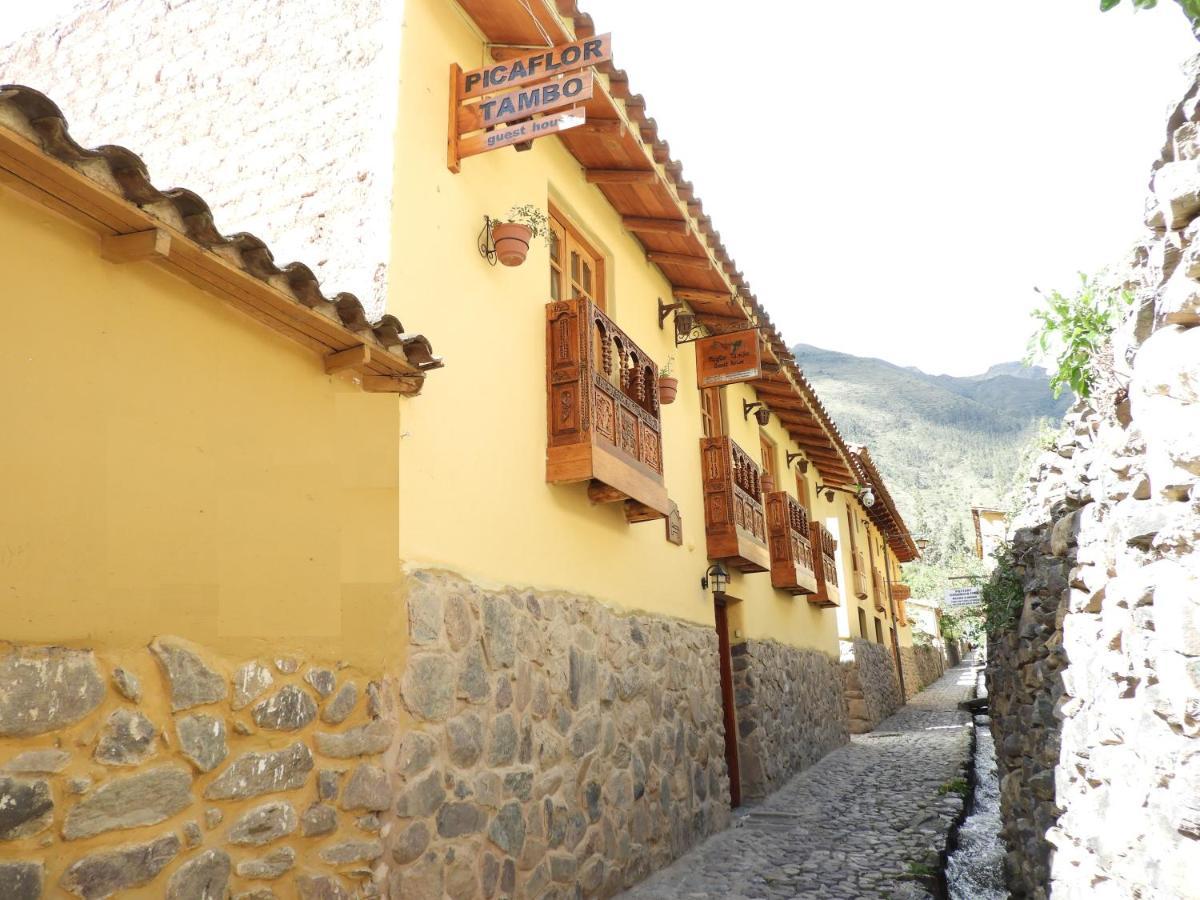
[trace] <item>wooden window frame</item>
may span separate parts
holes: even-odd
[[[863,609],[859,606],[857,608],[858,622],[862,638],[866,640],[871,640],[867,630],[867,618]]]
[[[555,263],[552,246],[549,262],[552,282],[557,281],[559,296],[555,296],[551,285],[550,297],[551,301],[571,299],[573,290],[578,290],[604,312],[608,313],[607,280],[607,260],[605,255],[597,250],[595,244],[584,236],[581,230],[552,202],[549,206],[549,224],[553,239],[560,242],[561,250],[559,261]],[[579,250],[582,256],[590,260],[593,266],[593,281],[591,293],[586,293],[574,280],[570,272],[570,257],[572,250]]]
[[[776,491],[783,490],[778,473],[777,457],[778,445],[766,432],[759,430],[760,457],[762,464],[763,474],[770,477]]]
[[[724,411],[724,399],[722,386],[701,389],[701,409],[702,431],[704,437],[721,437],[726,435],[726,421]]]

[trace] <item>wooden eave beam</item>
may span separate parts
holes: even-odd
[[[696,268],[710,268],[710,259],[706,256],[702,257],[683,254],[659,251],[649,251],[646,255],[649,260],[659,265],[667,265]]]
[[[653,170],[627,169],[586,169],[585,174],[587,182],[594,184],[655,184],[659,179],[658,173]]]
[[[632,231],[642,233],[677,234],[687,234],[689,229],[687,221],[683,219],[674,219],[633,216],[622,216],[622,225]]]

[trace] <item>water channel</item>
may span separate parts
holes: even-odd
[[[970,813],[960,827],[957,836],[958,846],[948,857],[945,874],[950,900],[1007,900],[1009,894],[1005,886],[1003,867],[1006,849],[1000,835],[1001,824],[996,753],[988,715],[980,713],[974,716],[975,746],[975,781]],[[987,697],[981,668],[979,675],[977,697]]]

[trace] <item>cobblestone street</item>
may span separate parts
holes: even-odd
[[[964,776],[970,751],[971,717],[956,705],[972,696],[976,670],[970,658],[924,690],[871,733],[853,736],[851,743],[833,751],[761,803],[735,810],[735,824],[623,895],[628,900],[665,900],[669,898],[764,900],[768,898],[803,898],[926,897],[920,883],[904,877],[913,863],[936,868],[951,825],[965,801],[957,792],[938,792],[951,781]]]

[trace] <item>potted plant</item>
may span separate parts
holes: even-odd
[[[525,261],[531,239],[538,237],[548,241],[549,225],[546,211],[533,204],[522,204],[510,209],[505,220],[493,219],[492,234],[496,255],[501,264],[508,266],[519,266]]]
[[[658,377],[658,392],[660,405],[669,405],[675,401],[678,389],[678,378],[672,375],[674,360],[674,356],[670,356],[665,365],[660,369]]]

